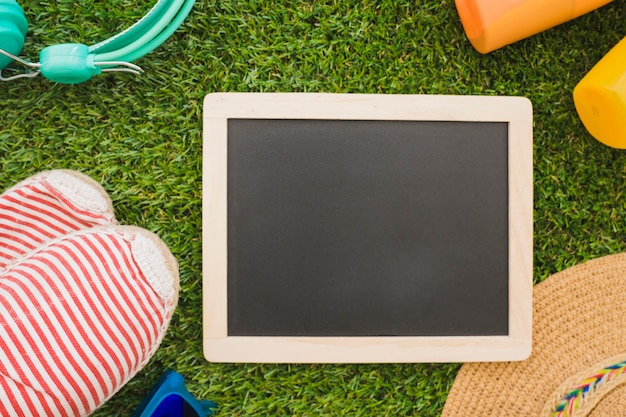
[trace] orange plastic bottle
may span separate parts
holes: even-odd
[[[579,116],[585,127],[593,137],[605,144],[615,148],[626,149],[626,38],[624,38],[603,57],[584,77],[575,88],[573,94],[575,106]]]
[[[613,0],[455,0],[457,10],[467,36],[474,47],[480,52],[485,54],[507,45],[528,37],[575,18],[611,2]]]

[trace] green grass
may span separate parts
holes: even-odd
[[[219,402],[218,416],[439,416],[459,364],[353,365],[239,365],[209,364],[202,358],[201,319],[201,166],[202,98],[208,93],[218,91],[279,91],[363,93],[520,95],[530,98],[534,107],[534,159],[535,207],[534,274],[536,282],[570,265],[626,249],[625,211],[626,152],[608,148],[590,137],[577,117],[572,98],[573,87],[613,45],[626,35],[626,6],[622,0],[566,24],[485,56],[475,52],[465,37],[452,0],[353,0],[313,1],[212,0],[198,2],[183,28],[160,48],[138,62],[147,72],[142,76],[106,75],[76,86],[56,85],[43,79],[23,80],[0,85],[0,183],[5,187],[41,170],[61,167],[81,170],[101,182],[111,195],[120,222],[140,226],[158,233],[179,260],[182,284],[180,302],[168,334],[152,362],[94,415],[98,416],[128,416],[167,367],[184,374],[190,390],[198,397]],[[152,1],[115,0],[106,2],[40,1],[24,5],[31,25],[23,55],[35,60],[40,49],[53,43],[76,41],[92,44],[130,25],[151,7]]]

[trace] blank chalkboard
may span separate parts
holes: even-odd
[[[205,351],[208,360],[234,362],[397,362],[523,359],[530,350],[530,296],[532,285],[532,117],[528,100],[508,97],[382,96],[295,94],[213,94],[205,100],[203,249],[204,253]]]

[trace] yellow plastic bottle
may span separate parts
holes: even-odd
[[[611,2],[613,0],[455,0],[457,10],[467,36],[474,47],[480,52],[485,54],[507,45],[528,37],[575,18]]]
[[[626,149],[626,38],[624,38],[603,57],[585,76],[574,89],[573,96],[576,109],[583,124],[590,134],[602,143],[615,148]]]

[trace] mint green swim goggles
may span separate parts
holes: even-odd
[[[159,0],[145,16],[123,32],[92,46],[76,43],[70,43],[51,45],[40,51],[40,63],[33,63],[18,57],[23,47],[28,25],[24,12],[16,0],[0,0],[0,80],[5,81],[41,75],[52,81],[67,84],[75,84],[83,82],[102,72],[121,71],[139,74],[143,70],[132,62],[154,50],[173,34],[183,22],[193,7],[195,0]],[[14,60],[26,66],[28,70],[9,77],[3,76],[3,71]]]

